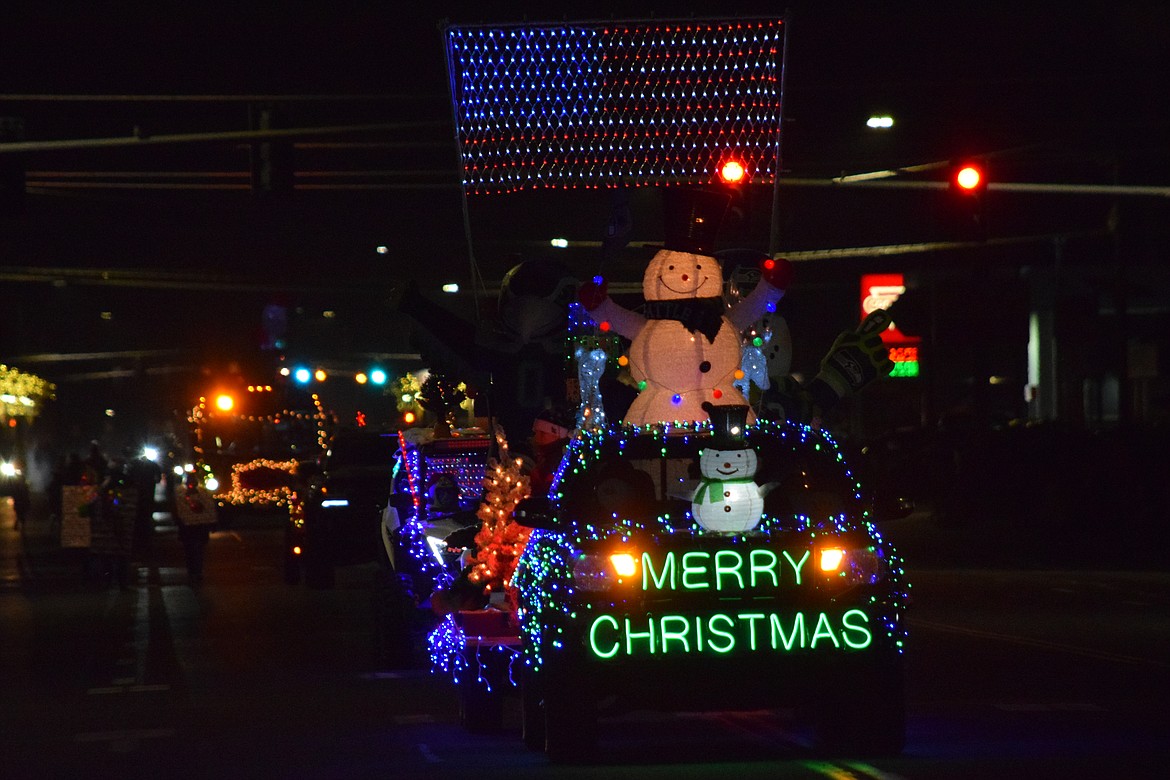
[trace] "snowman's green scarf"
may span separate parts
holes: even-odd
[[[723,323],[723,319],[726,308],[722,297],[712,297],[645,301],[644,314],[648,320],[675,320],[680,322],[684,327],[692,332],[699,332],[707,338],[708,342],[713,343],[718,332]]]
[[[732,484],[755,484],[754,478],[735,478],[723,480],[702,480],[691,502],[700,504],[715,503],[720,501],[724,498],[722,486]]]

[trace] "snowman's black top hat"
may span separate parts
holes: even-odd
[[[663,191],[665,230],[665,249],[709,256],[713,256],[718,230],[730,202],[730,196],[721,192],[684,187],[671,187]]]
[[[744,449],[747,447],[745,437],[745,430],[750,406],[743,404],[706,404],[705,408],[713,425],[713,435],[710,446],[715,449],[724,450]]]

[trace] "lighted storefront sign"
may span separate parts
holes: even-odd
[[[904,278],[903,274],[866,274],[861,276],[860,296],[861,314],[863,318],[878,309],[888,309],[905,291]],[[894,365],[890,377],[914,377],[919,375],[919,363],[918,346],[921,339],[903,334],[892,323],[882,334],[883,341],[889,348],[889,356]]]

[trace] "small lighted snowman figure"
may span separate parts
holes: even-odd
[[[704,530],[720,533],[743,533],[756,528],[762,517],[765,488],[754,482],[758,463],[757,453],[745,444],[744,433],[749,409],[747,405],[727,404],[723,405],[709,405],[707,410],[714,426],[714,434],[710,445],[702,450],[700,457],[701,480],[692,499],[692,516]]]

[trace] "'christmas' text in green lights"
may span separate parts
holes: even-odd
[[[690,616],[668,614],[633,617],[602,614],[593,619],[588,632],[588,646],[597,659],[654,655],[716,654],[721,655],[744,651],[784,653],[803,651],[863,650],[872,644],[873,636],[869,626],[869,617],[863,610],[854,608],[835,616],[825,612],[807,613],[800,610],[785,614],[774,612],[743,612]]]

